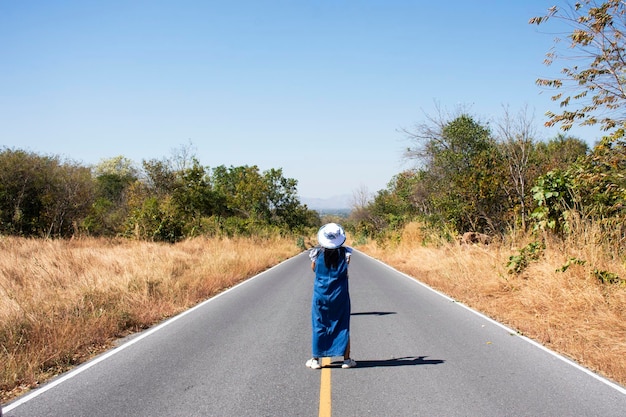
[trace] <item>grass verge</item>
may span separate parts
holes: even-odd
[[[65,240],[42,240],[2,237],[0,241],[0,361],[0,402],[9,401],[50,378],[110,348],[117,339],[150,326],[187,309],[201,301],[300,252],[294,238],[197,238],[174,244],[168,244],[121,240],[89,239]]]
[[[488,245],[466,245],[442,242],[425,246],[419,225],[408,225],[398,244],[382,246],[372,242],[357,248],[461,302],[514,329],[532,339],[621,385],[626,387],[626,280],[626,268],[624,262],[608,248],[598,244],[593,234],[588,231],[567,241],[543,240],[540,246],[533,236],[520,236]]]

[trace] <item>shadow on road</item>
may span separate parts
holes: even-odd
[[[386,312],[374,311],[372,312],[365,312],[351,313],[351,316],[360,316],[369,315],[380,316],[396,314],[398,313],[394,312]]]
[[[433,365],[445,363],[445,361],[440,359],[426,359],[426,356],[415,357],[411,356],[409,357],[396,358],[384,360],[357,360],[357,365],[355,369],[361,368],[384,367],[406,366],[427,365]],[[341,367],[342,361],[335,361],[330,364],[331,367]]]

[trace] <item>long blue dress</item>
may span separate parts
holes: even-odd
[[[343,356],[349,341],[350,323],[350,299],[348,287],[348,262],[345,255],[346,248],[341,247],[338,268],[327,268],[324,261],[324,250],[320,250],[315,261],[315,280],[312,301],[312,351],[314,357],[330,357]]]

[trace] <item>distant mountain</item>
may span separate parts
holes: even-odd
[[[341,211],[349,210],[352,205],[352,196],[347,194],[342,195],[334,196],[327,198],[317,198],[301,197],[300,199],[301,203],[306,204],[309,209],[314,210],[327,212],[326,211],[340,210]]]

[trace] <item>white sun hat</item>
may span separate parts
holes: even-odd
[[[334,249],[340,247],[345,242],[346,238],[345,232],[343,228],[339,225],[335,223],[328,223],[320,228],[318,232],[318,241],[321,246],[328,249]]]

